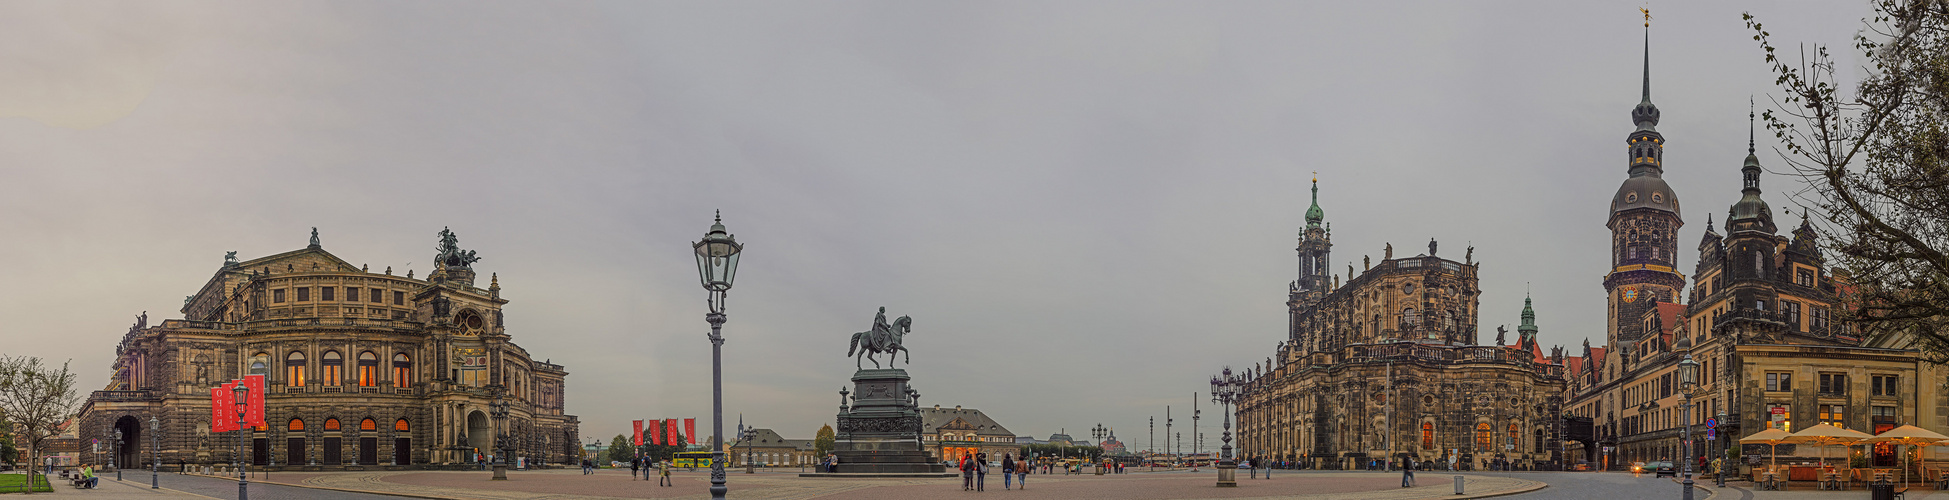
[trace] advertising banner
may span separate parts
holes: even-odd
[[[696,432],[695,431],[695,418],[684,418],[684,426],[685,430],[684,434],[687,438],[688,444],[697,444]]]
[[[266,427],[265,414],[266,377],[262,375],[249,375],[244,378],[244,382],[249,390],[248,399],[248,407],[246,412],[248,424],[255,428]]]
[[[235,405],[233,400],[232,389],[235,383],[225,383],[211,389],[211,399],[212,411],[210,432],[215,433],[237,430],[237,418]]]
[[[644,444],[643,431],[643,420],[635,420],[632,422],[633,426],[633,435],[632,444],[635,446],[641,446]]]

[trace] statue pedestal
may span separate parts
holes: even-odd
[[[1217,487],[1236,487],[1236,471],[1239,467],[1229,460],[1223,460],[1214,464],[1214,468],[1219,472]]]
[[[837,427],[833,452],[839,460],[836,473],[805,473],[801,477],[953,477],[922,448],[919,441],[922,423],[921,415],[908,393],[909,375],[902,369],[861,369],[853,377],[853,404],[837,416]]]

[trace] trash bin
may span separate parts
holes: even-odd
[[[1885,480],[1879,480],[1873,482],[1868,485],[1871,500],[1893,500],[1895,497],[1893,484]]]

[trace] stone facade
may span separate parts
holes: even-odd
[[[1428,254],[1395,258],[1390,244],[1381,261],[1341,284],[1324,266],[1312,265],[1329,245],[1315,186],[1315,203],[1307,212],[1307,228],[1300,237],[1301,270],[1289,292],[1290,330],[1274,356],[1248,370],[1249,384],[1237,411],[1238,457],[1301,462],[1320,468],[1351,468],[1373,458],[1457,461],[1458,467],[1477,467],[1496,457],[1525,466],[1548,467],[1555,463],[1563,367],[1544,357],[1535,339],[1534,313],[1526,306],[1521,336],[1513,345],[1477,346],[1478,268],[1469,249],[1462,263],[1437,257],[1438,245],[1431,241]]]
[[[1721,456],[1731,440],[1771,427],[1794,432],[1812,424],[1829,423],[1873,434],[1909,423],[1940,432],[1949,430],[1949,389],[1924,381],[1943,380],[1943,367],[1922,361],[1909,338],[1863,339],[1833,318],[1847,285],[1827,270],[1816,232],[1804,220],[1790,237],[1781,235],[1760,188],[1761,167],[1753,144],[1739,170],[1742,180],[1741,197],[1728,209],[1723,236],[1708,221],[1690,291],[1681,295],[1683,276],[1668,269],[1669,231],[1680,225],[1675,196],[1668,207],[1631,204],[1626,191],[1671,192],[1662,180],[1648,182],[1662,172],[1661,150],[1663,137],[1655,133],[1657,111],[1649,102],[1648,78],[1646,96],[1632,114],[1639,128],[1630,135],[1631,173],[1612,205],[1614,267],[1605,284],[1610,300],[1610,329],[1605,347],[1586,347],[1582,357],[1570,359],[1569,413],[1592,421],[1591,441],[1574,443],[1577,459],[1616,470],[1635,462]],[[1688,355],[1699,364],[1697,385],[1689,401],[1679,378],[1678,363]],[[1875,467],[1893,466],[1897,462],[1890,446],[1861,450]],[[1778,447],[1780,455],[1817,458],[1818,448]],[[1767,446],[1748,446],[1742,455],[1755,460],[1773,451]],[[1702,439],[1708,418],[1719,423],[1712,440]],[[1695,434],[1690,450],[1683,445],[1688,423]]]
[[[315,238],[307,248],[242,262],[229,259],[183,307],[184,317],[149,325],[144,317],[120,340],[109,386],[90,394],[80,411],[80,439],[112,444],[117,428],[127,443],[117,460],[121,465],[149,460],[149,419],[159,420],[161,458],[165,463],[226,464],[234,460],[239,440],[235,432],[211,433],[211,388],[252,373],[267,376],[266,425],[253,430],[246,458],[259,465],[331,469],[381,465],[407,467],[467,463],[478,453],[494,454],[494,425],[487,406],[501,396],[512,404],[507,424],[519,457],[560,464],[577,457],[578,418],[565,413],[565,368],[533,357],[505,331],[498,278],[486,289],[475,287],[472,253],[455,249],[451,233],[442,231],[444,249],[435,272],[421,279],[357,267],[322,249]]]
[[[923,442],[930,455],[940,460],[957,460],[963,456],[986,453],[992,461],[999,462],[1004,455],[1021,456],[1021,445],[1017,444],[1015,435],[980,410],[963,408],[959,406],[945,409],[937,405],[932,408],[921,408],[924,429]]]

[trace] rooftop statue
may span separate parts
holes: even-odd
[[[907,316],[901,316],[889,324],[886,319],[884,307],[880,307],[869,331],[853,333],[849,346],[848,357],[854,357],[857,352],[856,368],[861,368],[860,359],[873,360],[877,368],[881,366],[873,356],[883,353],[889,355],[888,368],[892,367],[894,355],[900,352],[906,352],[909,365],[911,352],[902,345],[902,337],[911,331],[911,319]]]
[[[439,252],[436,256],[436,265],[442,265],[452,268],[470,268],[471,263],[481,260],[475,256],[475,251],[468,250],[462,251],[457,245],[457,235],[444,226],[440,234],[440,243],[435,249]]]

